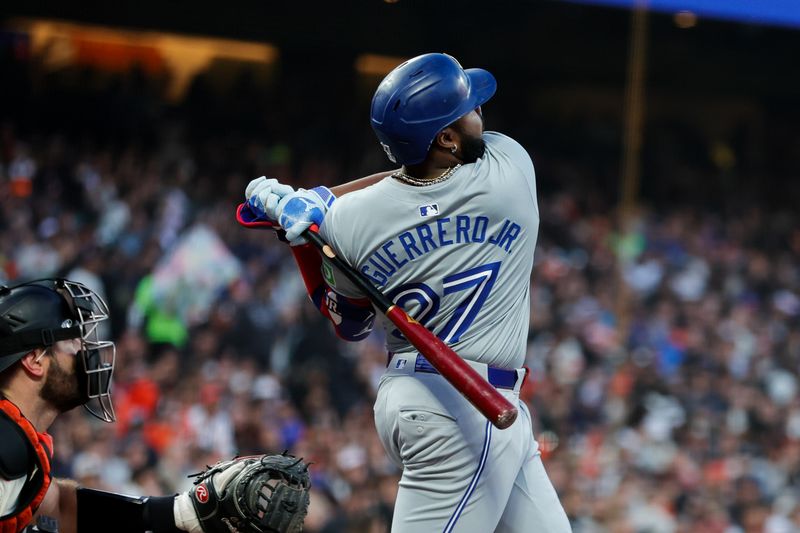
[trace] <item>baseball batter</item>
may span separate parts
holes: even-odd
[[[311,222],[320,223],[320,234],[342,257],[463,357],[519,408],[520,416],[509,429],[497,430],[405,340],[385,317],[378,317],[387,332],[388,366],[380,384],[374,410],[377,431],[388,454],[403,470],[392,523],[392,532],[570,532],[570,524],[544,469],[526,405],[519,398],[529,321],[529,285],[539,222],[534,169],[530,157],[517,142],[499,133],[484,132],[480,106],[495,93],[494,77],[482,69],[464,70],[452,56],[426,53],[399,66],[379,85],[372,103],[372,124],[388,157],[404,168],[359,183],[368,186],[339,197],[334,201],[328,190],[288,192],[270,180],[252,181],[247,194],[253,211],[279,221],[291,242],[313,300],[333,322],[340,336],[354,341],[367,336],[375,315],[353,285],[331,265],[322,264],[324,284],[318,285],[308,267],[311,261],[299,235]]]

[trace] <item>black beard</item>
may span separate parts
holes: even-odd
[[[81,373],[79,368],[81,364],[81,353],[74,355],[74,367],[72,373],[66,371],[58,362],[54,354],[53,359],[47,376],[41,392],[41,397],[61,412],[66,412],[87,402],[88,397],[84,389],[79,382]]]
[[[462,136],[462,144],[461,149],[462,155],[462,159],[465,164],[474,163],[485,154],[485,142],[481,136],[472,138],[467,136]]]

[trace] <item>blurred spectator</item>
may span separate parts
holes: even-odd
[[[146,81],[119,77],[94,104],[81,104],[77,94],[41,94],[42,108],[84,113],[86,122],[73,121],[69,136],[58,132],[64,124],[43,114],[39,125],[10,121],[0,131],[0,278],[4,280],[70,273],[106,295],[113,315],[129,317],[111,324],[118,345],[115,396],[120,421],[107,431],[75,411],[53,426],[57,447],[53,473],[126,493],[166,494],[188,488],[188,476],[219,456],[289,450],[312,461],[314,491],[306,532],[387,532],[398,475],[377,441],[370,406],[386,361],[379,335],[355,346],[340,343],[308,303],[289,253],[269,232],[247,231],[233,223],[233,210],[248,179],[272,171],[300,186],[364,173],[380,154],[371,138],[352,148],[348,138],[328,137],[328,152],[366,155],[337,160],[295,140],[318,137],[322,127],[288,120],[289,112],[304,103],[291,94],[271,95],[269,123],[287,125],[284,138],[252,131],[225,132],[237,118],[214,113],[218,128],[201,128],[204,110],[214,108],[214,94],[198,80],[186,105],[169,117],[154,91],[132,92]],[[532,373],[522,396],[531,404],[546,466],[577,532],[777,532],[800,531],[800,217],[797,210],[771,210],[750,202],[746,209],[692,209],[704,200],[685,195],[674,205],[641,209],[623,224],[610,211],[608,192],[589,182],[614,176],[616,153],[591,142],[585,155],[574,154],[572,135],[537,123],[537,131],[522,131],[518,137],[531,143],[541,181],[541,235],[533,278],[528,363]],[[168,263],[197,222],[216,237],[238,266],[222,283],[206,285],[200,277],[179,287],[180,302],[155,287],[158,268]],[[680,184],[709,171],[704,162],[686,160],[669,168]],[[97,110],[126,108],[123,100],[136,105],[122,114],[129,126],[101,121]],[[181,266],[221,276],[202,254]],[[717,208],[742,197],[737,192],[719,191]],[[669,129],[662,134],[680,145],[680,137]],[[132,109],[147,109],[147,120]],[[539,144],[544,130],[554,135]],[[592,131],[606,127],[599,118]]]

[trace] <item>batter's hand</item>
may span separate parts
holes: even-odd
[[[248,185],[245,192],[245,198],[253,213],[257,218],[278,221],[277,207],[281,199],[287,195],[293,193],[294,189],[288,185],[282,184],[276,179],[263,176],[251,181]]]
[[[320,186],[310,190],[300,189],[283,197],[278,204],[276,212],[278,223],[286,232],[286,239],[293,245],[305,244],[306,240],[300,235],[313,224],[321,225],[328,208],[333,204],[335,197],[331,191],[325,187]]]

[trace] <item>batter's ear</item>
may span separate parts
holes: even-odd
[[[453,146],[458,146],[460,143],[460,137],[458,132],[453,126],[448,126],[438,133],[434,141],[437,146],[449,152],[451,151]]]

